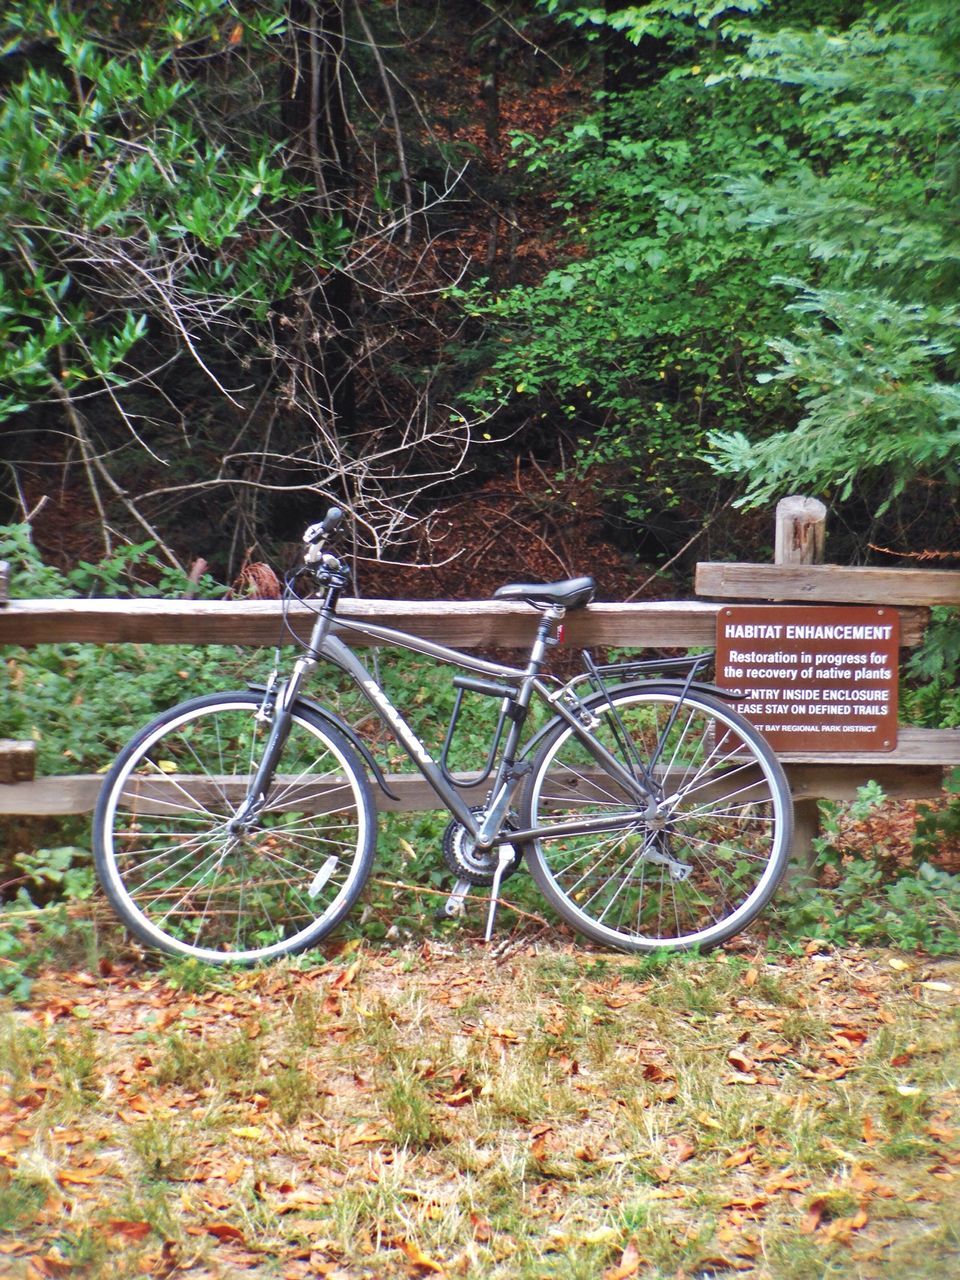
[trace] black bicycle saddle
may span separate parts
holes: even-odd
[[[552,605],[573,609],[586,605],[593,598],[596,588],[595,580],[589,576],[585,576],[544,584],[512,583],[501,586],[494,593],[494,598],[504,600],[523,600],[536,607]]]

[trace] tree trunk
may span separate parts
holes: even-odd
[[[290,172],[311,192],[288,210],[288,222],[294,235],[303,242],[311,240],[310,219],[319,215],[350,225],[353,189],[344,67],[346,44],[342,6],[332,0],[289,0],[290,38],[288,61],[283,69],[281,121],[288,139]],[[323,397],[337,420],[338,433],[350,434],[356,426],[354,363],[356,340],[354,324],[354,285],[349,272],[332,269],[319,289],[309,285],[303,298],[292,299],[303,342],[310,349],[304,352],[304,366],[317,368],[326,393]]]

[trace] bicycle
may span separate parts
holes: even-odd
[[[760,734],[726,704],[735,697],[700,678],[713,656],[600,664],[584,651],[584,670],[568,680],[542,675],[564,613],[587,605],[596,588],[589,576],[545,584],[511,583],[496,590],[494,599],[529,603],[540,615],[526,665],[511,667],[383,626],[338,617],[336,604],[350,577],[348,564],[330,548],[344,517],[335,507],[303,534],[302,564],[288,579],[288,598],[305,574],[316,613],[310,637],[285,680],[275,670],[267,685],[193,698],[161,714],[130,741],[106,776],[94,816],[95,861],[101,885],[120,918],[141,942],[167,952],[214,962],[254,962],[312,947],[339,925],[356,903],[372,870],[377,833],[372,779],[385,794],[397,797],[368,747],[338,713],[306,697],[303,687],[318,662],[326,659],[348,675],[452,816],[442,840],[444,860],[457,879],[442,911],[455,917],[473,890],[489,888],[486,939],[491,938],[503,881],[524,863],[556,914],[593,942],[629,951],[714,947],[744,929],[768,904],[787,867],[792,829],[792,801],[784,772]],[[458,668],[454,706],[440,759],[435,759],[343,636],[352,630]],[[449,752],[467,692],[499,700],[499,716],[484,766],[468,779],[451,771]],[[534,697],[544,704],[551,719],[524,743],[523,732]],[[489,783],[485,804],[471,809],[461,790]]]

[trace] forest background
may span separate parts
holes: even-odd
[[[7,518],[31,518],[37,543],[62,566],[146,538],[169,564],[186,567],[201,554],[226,581],[248,557],[269,558],[329,501],[345,504],[356,522],[358,555],[426,564],[456,556],[442,584],[454,594],[494,586],[504,552],[491,546],[469,572],[476,494],[519,496],[501,522],[519,521],[551,576],[595,567],[568,561],[585,533],[612,570],[607,594],[623,594],[631,569],[671,557],[758,553],[756,527],[729,509],[732,498],[766,503],[796,489],[830,500],[835,559],[955,549],[960,403],[957,392],[958,14],[945,0],[881,4],[850,0],[677,0],[627,7],[546,0],[499,4],[191,0],[173,5],[27,3],[10,4],[4,17],[0,125],[0,377]],[[425,572],[401,577],[404,593],[437,594],[437,578]],[[360,587],[396,586],[396,576],[366,565]],[[470,537],[448,529],[451,509]]]
[[[351,512],[358,591],[366,595],[480,597],[508,578],[594,573],[606,598],[685,595],[693,559],[766,557],[773,500],[799,490],[830,504],[830,559],[845,562],[949,559],[958,550],[960,165],[960,15],[949,0],[876,3],[859,0],[674,0],[627,7],[555,0],[477,3],[186,0],[154,5],[16,0],[3,15],[0,67],[0,394],[5,554],[19,594],[181,593],[200,560],[210,571],[191,591],[263,584],[262,565],[283,569],[302,528],[332,501]],[[40,771],[98,770],[142,722],[181,694],[229,684],[236,654],[46,646],[7,660],[3,733],[37,740]],[[856,837],[861,877],[849,873],[800,914],[813,931],[878,936],[943,948],[957,936],[960,890],[942,840],[960,827],[955,805],[877,871],[876,844],[890,845],[890,822]],[[29,830],[7,837],[8,890],[33,901],[90,884],[85,834]],[[905,714],[922,724],[960,724],[958,628],[938,616],[904,693]],[[430,689],[441,720],[448,691]]]

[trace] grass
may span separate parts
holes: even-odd
[[[781,1280],[941,1277],[960,1272],[957,1214],[960,1167],[958,965],[856,951],[782,959],[720,955],[666,964],[534,946],[497,960],[478,948],[381,951],[349,943],[343,955],[238,974],[175,964],[160,972],[112,962],[102,974],[46,970],[24,1002],[0,1015],[0,1252],[5,1272],[20,1280],[39,1274],[233,1276],[244,1270],[289,1280],[326,1275],[352,1278],[446,1275],[488,1280],[705,1276]]]

